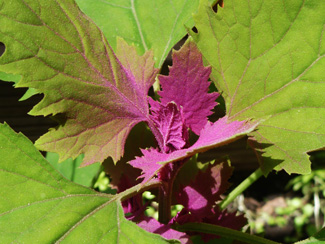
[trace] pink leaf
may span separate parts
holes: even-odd
[[[184,233],[176,231],[171,228],[171,223],[165,225],[158,222],[155,218],[145,217],[142,221],[138,223],[138,226],[150,232],[158,234],[165,238],[169,240],[172,239],[178,240],[183,244],[190,244],[192,243],[190,239],[189,240],[189,236]]]
[[[203,215],[207,215],[211,210],[216,201],[221,199],[220,196],[229,186],[228,180],[232,173],[232,167],[228,166],[227,164],[223,163],[224,164],[210,165],[204,172],[200,170],[195,179],[192,183],[186,186],[178,192],[177,200],[178,198],[178,203],[183,205],[185,209],[189,211],[193,214]]]
[[[209,84],[208,79],[211,72],[211,67],[203,67],[202,56],[194,43],[188,40],[179,51],[173,51],[173,65],[170,69],[169,76],[158,76],[162,87],[162,91],[157,93],[161,96],[161,104],[166,104],[172,101],[176,103],[179,106],[183,108],[183,110],[185,121],[185,125],[191,129],[194,133],[199,134],[201,129],[204,127],[207,122],[207,116],[212,114],[211,110],[218,104],[215,101],[219,94],[217,93],[208,93]]]
[[[171,223],[176,223],[181,225],[192,222],[204,223],[221,226],[232,229],[239,230],[247,223],[246,219],[242,214],[238,215],[236,212],[232,213],[227,212],[227,210],[221,211],[217,206],[209,211],[206,215],[202,215],[197,213],[189,213],[185,208],[180,212],[172,219]],[[218,238],[218,236],[209,234],[204,234],[200,233],[202,239],[206,242],[212,239]],[[187,232],[188,235],[195,235],[196,233],[191,232]]]
[[[182,149],[172,152],[168,154],[160,152],[154,149],[142,150],[143,157],[139,157],[129,162],[133,167],[137,168],[142,169],[142,178],[144,178],[142,184],[148,181],[153,177],[163,168],[165,164],[182,160],[191,157],[197,153],[206,151],[210,149],[224,145],[236,140],[251,132],[255,129],[259,122],[241,121],[237,121],[229,122],[227,116],[225,116],[214,123],[208,122],[202,130],[199,138],[195,144],[190,147],[186,149]]]
[[[150,118],[154,121],[155,124],[162,136],[163,140],[163,147],[164,145],[163,151],[167,153],[183,148],[186,144],[187,138],[187,131],[184,125],[184,121],[182,111],[174,102],[170,102],[165,105],[151,99],[148,100],[151,106],[151,114]]]

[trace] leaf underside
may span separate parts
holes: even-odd
[[[235,0],[225,2],[224,8],[219,8],[217,14],[210,8],[207,1],[203,1],[195,18],[198,34],[192,33],[194,39],[206,60],[212,67],[212,77],[217,87],[225,98],[228,118],[238,120],[250,118],[266,119],[258,126],[258,130],[250,134],[253,138],[252,142],[260,159],[262,169],[266,174],[275,167],[276,171],[283,169],[290,173],[308,173],[310,169],[310,162],[307,153],[325,147],[325,85],[325,40],[324,36],[325,28],[325,2],[316,0],[282,1],[264,1],[260,0],[252,2]]]
[[[147,120],[148,113],[147,96],[148,89],[153,83],[157,71],[154,66],[152,53],[146,53],[143,57],[135,56],[134,47],[127,46],[121,40],[121,46],[125,52],[120,52],[121,60],[117,58],[98,27],[80,11],[73,0],[45,1],[24,1],[14,0],[9,2],[1,0],[0,23],[2,27],[0,33],[0,41],[6,45],[5,53],[0,57],[0,71],[22,75],[21,79],[17,86],[34,88],[39,92],[44,94],[43,100],[33,108],[30,114],[47,116],[61,114],[57,118],[61,124],[58,128],[52,130],[40,138],[36,143],[38,149],[60,153],[60,162],[70,157],[74,158],[81,154],[85,154],[84,165],[102,161],[110,155],[115,161],[122,157],[125,140],[133,126],[139,122]]]
[[[185,159],[189,158],[198,153],[207,151],[207,150],[227,144],[236,140],[244,136],[249,133],[255,129],[258,123],[256,121],[255,123],[244,121],[235,121],[229,122],[225,116],[214,123],[208,122],[201,132],[199,138],[191,147],[183,149],[178,150],[167,154],[163,153],[151,148],[150,149],[142,150],[144,157],[137,157],[133,160],[129,162],[133,167],[139,168],[143,170],[142,178],[144,178],[142,184],[149,181],[153,177],[168,163],[176,162]]]

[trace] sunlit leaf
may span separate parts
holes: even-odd
[[[254,130],[258,123],[254,123],[245,121],[237,121],[229,122],[226,116],[213,123],[208,122],[205,127],[201,131],[199,139],[193,145],[188,148],[177,150],[168,154],[160,152],[155,149],[149,148],[151,149],[142,150],[143,156],[135,159],[129,162],[132,166],[138,168],[142,169],[143,173],[140,177],[144,178],[143,183],[148,181],[154,176],[168,163],[175,162],[191,157],[197,153],[206,151],[215,147],[221,146],[227,144],[240,138]]]
[[[175,0],[171,1],[159,0],[143,0],[139,1],[135,0],[76,0],[79,6],[84,13],[91,17],[94,21],[101,29],[109,42],[115,51],[116,45],[116,38],[121,37],[126,40],[129,44],[133,44],[136,46],[138,53],[142,54],[151,49],[153,50],[156,63],[156,67],[160,68],[172,47],[187,34],[185,26],[190,28],[194,26],[194,22],[191,15],[197,11],[199,0]],[[210,0],[210,3],[217,2],[214,0]]]
[[[198,34],[191,33],[204,57],[212,67],[212,78],[225,99],[227,112],[230,120],[238,120],[250,118],[265,118],[266,120],[259,125],[258,129],[251,134],[263,171],[266,173],[276,166],[276,170],[284,169],[289,173],[308,173],[310,169],[310,164],[307,153],[325,147],[325,85],[325,64],[324,19],[325,1],[312,0],[286,1],[279,0],[273,1],[255,1],[243,0],[225,1],[224,8],[219,8],[217,14],[210,8],[208,2],[204,0],[200,6],[199,11],[195,18]]]
[[[45,94],[44,98],[29,114],[46,116],[61,114],[55,118],[62,124],[57,128],[52,130],[40,138],[36,143],[39,149],[59,153],[61,161],[84,154],[84,165],[102,161],[110,155],[116,162],[123,154],[124,144],[127,136],[134,125],[141,121],[147,120],[148,114],[147,94],[149,87],[153,84],[156,71],[151,53],[147,53],[141,57],[132,55],[136,52],[134,48],[121,44],[126,53],[121,53],[121,63],[117,58],[101,32],[95,24],[80,11],[73,0],[45,1],[26,1],[15,0],[11,1],[1,1],[0,18],[0,41],[5,44],[6,49],[0,60],[0,71],[21,75],[22,79],[16,86],[34,88],[39,92]],[[127,65],[128,57],[132,65]]]
[[[60,175],[43,157],[26,137],[21,134],[17,134],[6,124],[0,124],[0,131],[0,219],[0,243],[78,243],[82,242],[89,243],[149,243],[171,243],[156,235],[146,232],[135,224],[125,219],[118,195],[101,194],[87,188],[71,182]]]

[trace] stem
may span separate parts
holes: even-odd
[[[159,222],[167,225],[171,218],[171,196],[172,190],[170,186],[172,184],[168,184],[166,181],[163,185],[160,186],[159,191],[159,211],[158,209],[159,217]]]
[[[164,171],[160,171],[161,175],[162,184],[159,189],[159,207],[158,211],[159,215],[158,219],[160,223],[167,224],[168,224],[171,218],[171,207],[173,188],[174,182],[177,175],[179,171],[183,166],[187,160],[187,159],[184,160],[165,165]]]
[[[314,180],[315,181],[315,185],[317,190],[314,193],[314,214],[316,230],[319,231],[321,229],[320,220],[320,202],[319,193],[317,188],[318,188],[320,184],[319,183],[317,176],[316,176]]]
[[[161,182],[154,180],[152,180],[144,184],[142,184],[140,183],[118,194],[117,197],[121,201],[127,200],[128,199],[136,195],[149,189],[161,186]]]
[[[233,200],[251,185],[258,179],[263,175],[262,170],[259,168],[255,171],[240,184],[231,192],[228,195],[220,204],[220,209],[222,210],[226,208]]]
[[[191,231],[217,235],[231,239],[242,241],[251,244],[251,243],[258,244],[282,244],[277,242],[276,242],[260,237],[239,231],[224,227],[205,223],[186,223],[188,224],[172,226],[176,229],[176,230],[184,232],[189,232]]]

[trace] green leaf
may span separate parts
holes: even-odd
[[[129,43],[135,45],[138,53],[142,54],[151,49],[154,51],[154,58],[156,62],[156,67],[161,67],[170,50],[179,40],[187,34],[185,26],[190,28],[194,26],[194,22],[192,18],[192,14],[197,11],[199,0],[175,0],[171,1],[161,0],[144,0],[140,1],[130,0],[75,0],[83,12],[93,19],[94,21],[101,29],[114,50],[116,50],[116,37],[121,37]],[[210,0],[211,3],[216,1]]]
[[[71,159],[71,158],[66,160],[63,162],[59,163],[59,155],[55,153],[49,152],[47,152],[46,156],[46,160],[65,177],[70,180],[76,183],[87,187],[91,187],[93,183],[94,178],[98,173],[101,167],[100,163],[96,163],[88,166],[89,167],[80,167],[83,159],[83,155],[78,156],[75,160]]]
[[[307,153],[325,147],[325,85],[325,54],[324,23],[325,2],[316,0],[282,1],[283,0],[269,1],[258,0],[253,2],[240,0],[226,1],[223,9],[219,8],[217,14],[210,8],[208,2],[204,0],[199,7],[199,11],[195,18],[198,34],[191,33],[204,57],[213,68],[212,77],[217,87],[222,93],[226,102],[227,114],[230,119],[245,119],[250,118],[265,119],[258,127],[257,131],[250,134],[253,138],[253,144],[260,157],[262,170],[266,173],[273,169],[279,170],[284,169],[289,173],[310,173],[310,162]]]
[[[115,196],[98,193],[92,190],[69,181],[60,175],[43,157],[26,137],[21,134],[16,134],[7,124],[0,124],[0,131],[0,215],[0,243],[67,243],[71,244],[80,242],[89,243],[170,243],[159,236],[145,231],[132,222],[126,220],[120,203],[123,193]],[[135,193],[138,189],[134,189],[127,194]]]
[[[296,244],[324,244],[325,242],[325,228],[322,229],[314,235],[307,239],[302,241],[296,242]]]
[[[61,126],[52,130],[37,140],[36,145],[42,150],[56,152],[60,154],[60,161],[70,158],[76,158],[79,154],[84,154],[84,165],[101,162],[110,155],[116,162],[123,154],[126,137],[135,124],[147,120],[148,114],[147,93],[154,80],[157,71],[154,67],[153,57],[150,52],[142,56],[129,57],[134,63],[130,70],[122,65],[113,52],[102,33],[94,23],[81,12],[73,0],[67,0],[49,1],[45,0],[35,1],[25,1],[15,0],[9,1],[0,0],[0,42],[5,43],[6,49],[0,60],[0,71],[22,75],[21,79],[17,86],[34,88],[40,93],[45,93],[44,99],[31,110],[30,115],[55,115]],[[133,53],[134,48],[121,44],[125,49],[126,53]],[[127,63],[128,59],[123,56],[123,64]],[[139,67],[134,70],[135,65]]]
[[[3,81],[14,82],[16,84],[20,81],[21,77],[20,75],[16,75],[10,74],[4,72],[0,72],[0,80]],[[29,88],[25,93],[19,100],[19,101],[23,101],[26,100],[36,94],[38,94],[38,93],[35,89],[31,88]]]
[[[13,82],[17,83],[21,78],[22,77],[18,75],[8,74],[4,72],[0,72],[0,80],[4,81]]]

